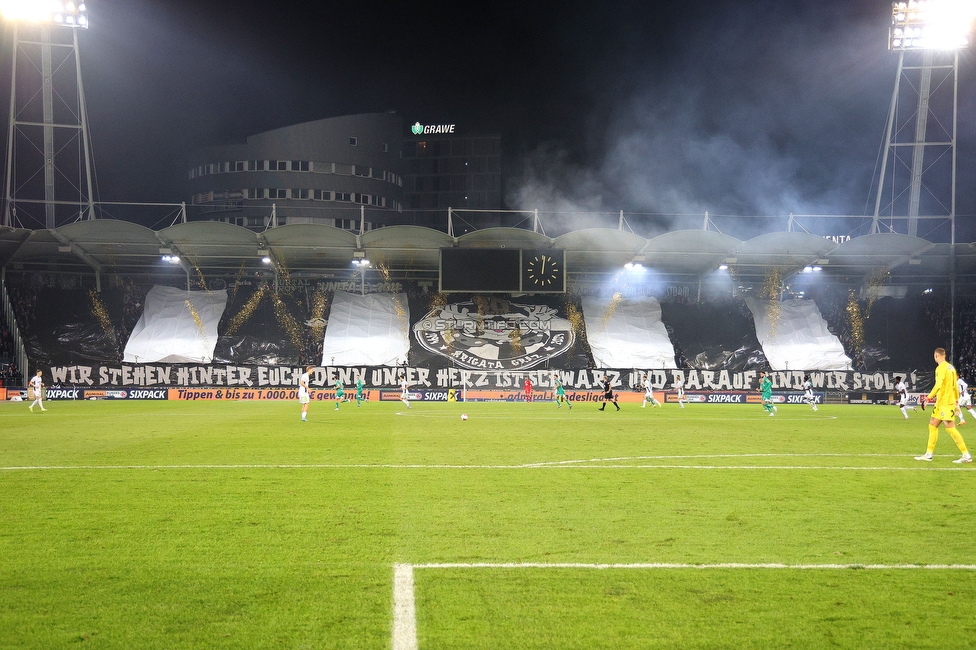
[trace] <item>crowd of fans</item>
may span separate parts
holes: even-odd
[[[9,329],[4,326],[0,326],[0,385],[19,385],[20,377],[20,372],[13,358],[14,352],[13,338]]]
[[[858,310],[852,313],[848,287],[830,286],[806,298],[814,298],[830,331],[839,338],[855,369],[870,371],[891,366],[907,371],[903,351],[914,344],[904,339],[913,335],[898,319],[907,314],[919,322],[913,325],[926,341],[937,333],[938,345],[946,345],[951,321],[948,301],[935,295],[906,296],[903,300],[884,299],[887,303],[874,302],[873,314],[869,300],[857,299]],[[51,290],[78,293],[87,301],[87,288],[69,276],[49,274],[33,274],[24,276],[8,286],[8,294],[17,317],[20,330],[30,351],[30,336],[40,322],[38,315],[43,292]],[[120,348],[118,353],[121,361],[121,347],[142,311],[147,287],[126,279],[120,279],[99,296],[113,318],[112,326]],[[968,298],[957,301],[955,325],[956,342],[953,362],[970,383],[976,384],[976,299]],[[0,325],[0,381],[8,385],[20,380],[21,369],[15,363],[11,333]],[[405,283],[402,288],[407,295],[412,311],[429,309],[437,289],[429,284]],[[301,364],[321,362],[323,340],[308,330],[294,352]],[[311,301],[288,293],[287,305],[300,325],[310,318]],[[721,302],[731,317],[751,319],[751,313],[742,297],[731,297]],[[682,337],[665,322],[674,341],[678,367],[688,367],[692,363],[678,342]],[[679,292],[661,297],[662,304],[683,305],[693,303],[693,299]],[[235,315],[250,295],[244,292],[227,307]],[[880,324],[889,320],[899,323],[899,327],[879,330]],[[255,318],[266,323],[274,318],[270,302],[261,306],[269,311],[267,319]],[[578,295],[571,294],[562,298],[578,305]],[[924,358],[921,364],[912,365],[911,369],[926,369]],[[583,350],[576,362],[582,361],[588,350]],[[263,334],[253,331],[250,336],[260,338]],[[861,330],[861,341],[855,335],[857,328]],[[88,317],[82,308],[82,321]]]

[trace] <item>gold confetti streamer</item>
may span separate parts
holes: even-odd
[[[517,354],[521,354],[524,349],[521,342],[521,329],[517,327],[511,331],[508,336],[510,340],[511,345],[513,352]]]
[[[602,327],[606,330],[608,324],[620,303],[622,299],[622,295],[619,291],[613,294],[613,295],[604,313]]]
[[[394,307],[400,324],[403,329],[409,329],[409,321],[407,313],[400,296],[397,292],[393,294]]]
[[[438,292],[432,296],[429,307],[428,311],[441,310],[447,305],[448,299],[447,294],[442,292]]]
[[[278,293],[271,293],[270,295],[273,302],[275,313],[279,323],[285,330],[296,349],[299,353],[303,353],[305,348],[304,333],[298,322],[290,312]]]
[[[859,304],[853,291],[850,291],[846,308],[847,320],[850,328],[852,345],[856,356],[860,356],[862,352],[864,343],[864,321]]]
[[[761,299],[767,301],[768,309],[767,314],[770,326],[770,335],[775,336],[777,328],[781,315],[781,307],[780,300],[783,290],[783,271],[776,267],[766,270],[763,283],[759,293]]]
[[[473,296],[473,301],[476,307],[478,313],[477,326],[476,324],[475,335],[479,337],[484,336],[484,325],[483,325],[485,314],[488,308],[488,303],[487,299],[479,295]]]
[[[204,324],[199,314],[189,299],[186,299],[184,302],[192,317],[202,339],[209,345],[209,337],[207,336]]]
[[[280,285],[287,286],[290,284],[290,274],[288,269],[284,262],[279,259],[277,255],[271,252],[272,265],[278,276]]]
[[[113,346],[118,347],[117,337],[108,311],[96,290],[92,289],[88,291],[92,305],[92,313],[102,328],[107,337],[111,340]]]
[[[568,319],[575,333],[579,338],[585,331],[585,325],[582,313],[581,311],[574,302],[567,301],[565,309]]]
[[[328,303],[328,299],[324,291],[320,289],[316,289],[312,297],[311,322],[316,324],[311,326],[311,332],[316,340],[322,339],[325,330],[324,317]]]
[[[241,265],[233,283],[230,296],[230,300],[232,301],[236,299],[237,292],[241,285],[245,272],[245,261],[242,260]]]
[[[226,330],[226,334],[231,336],[237,333],[241,326],[251,318],[267,291],[267,284],[262,283],[256,290],[241,309],[230,321]]]

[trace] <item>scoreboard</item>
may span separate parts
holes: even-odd
[[[548,249],[535,250],[517,249],[477,249],[443,248],[440,252],[440,291],[447,292],[482,293],[565,293],[565,275],[564,250]]]

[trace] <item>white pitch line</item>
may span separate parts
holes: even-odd
[[[723,562],[712,564],[697,564],[662,562],[643,562],[620,564],[603,564],[580,562],[432,562],[425,564],[413,564],[413,569],[597,569],[601,570],[614,569],[790,569],[806,571],[848,569],[864,569],[874,571],[898,571],[910,569],[928,569],[942,571],[976,571],[976,564],[785,564],[774,562],[751,564],[739,562]]]
[[[976,571],[976,565],[952,564],[798,564],[772,563],[714,563],[710,564],[674,563],[484,563],[448,563],[394,564],[392,650],[417,650],[416,612],[413,573],[414,569],[566,569],[589,570],[795,570],[809,571],[864,570],[880,571],[927,570]]]
[[[392,643],[392,650],[417,650],[416,616],[415,609],[413,571],[413,565],[407,564],[394,564],[393,612]]]
[[[634,469],[657,470],[747,470],[751,471],[772,470],[869,471],[907,471],[922,472],[945,471],[976,471],[975,466],[934,467],[928,464],[905,466],[835,466],[813,465],[718,465],[682,464],[586,464],[593,462],[605,463],[614,461],[597,460],[593,461],[565,461],[554,463],[538,463],[510,465],[448,464],[229,464],[223,465],[209,464],[157,465],[69,465],[1,466],[0,472],[31,471],[86,471],[109,470],[124,471],[147,470],[203,470],[326,469],[455,470],[518,470],[525,469],[548,470],[619,470]]]
[[[412,565],[413,569],[477,569],[481,568],[496,569],[550,569],[554,568],[603,570],[626,569],[773,569],[806,570],[840,570],[844,569],[861,570],[949,570],[976,571],[976,565],[956,564],[796,564],[774,563],[704,563],[700,564],[688,563],[530,563],[429,563]]]

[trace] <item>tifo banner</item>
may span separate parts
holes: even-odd
[[[567,390],[598,390],[605,375],[615,389],[640,389],[642,375],[647,375],[654,389],[672,389],[681,381],[686,391],[754,390],[758,387],[759,371],[745,371],[674,369],[612,369],[484,371],[453,368],[403,367],[315,367],[309,381],[314,388],[332,388],[337,381],[348,388],[361,378],[370,388],[396,388],[403,377],[413,390],[461,388],[480,390],[520,390],[528,378],[537,390],[552,390],[557,376]],[[296,388],[304,368],[280,366],[189,365],[151,365],[79,365],[50,367],[45,374],[44,383],[50,386],[68,388],[102,387],[109,388],[185,388],[196,387],[253,389]],[[897,377],[902,377],[910,391],[917,392],[931,389],[934,373],[902,372],[813,371],[777,371],[769,373],[775,390],[800,390],[807,374],[815,390],[882,392],[893,392]]]
[[[477,296],[469,300],[434,306],[427,314],[413,325],[413,331],[422,354],[431,358],[447,360],[465,369],[480,370],[511,370],[535,368],[570,351],[575,341],[574,327],[565,313],[565,307],[534,302],[529,298],[520,301]]]

